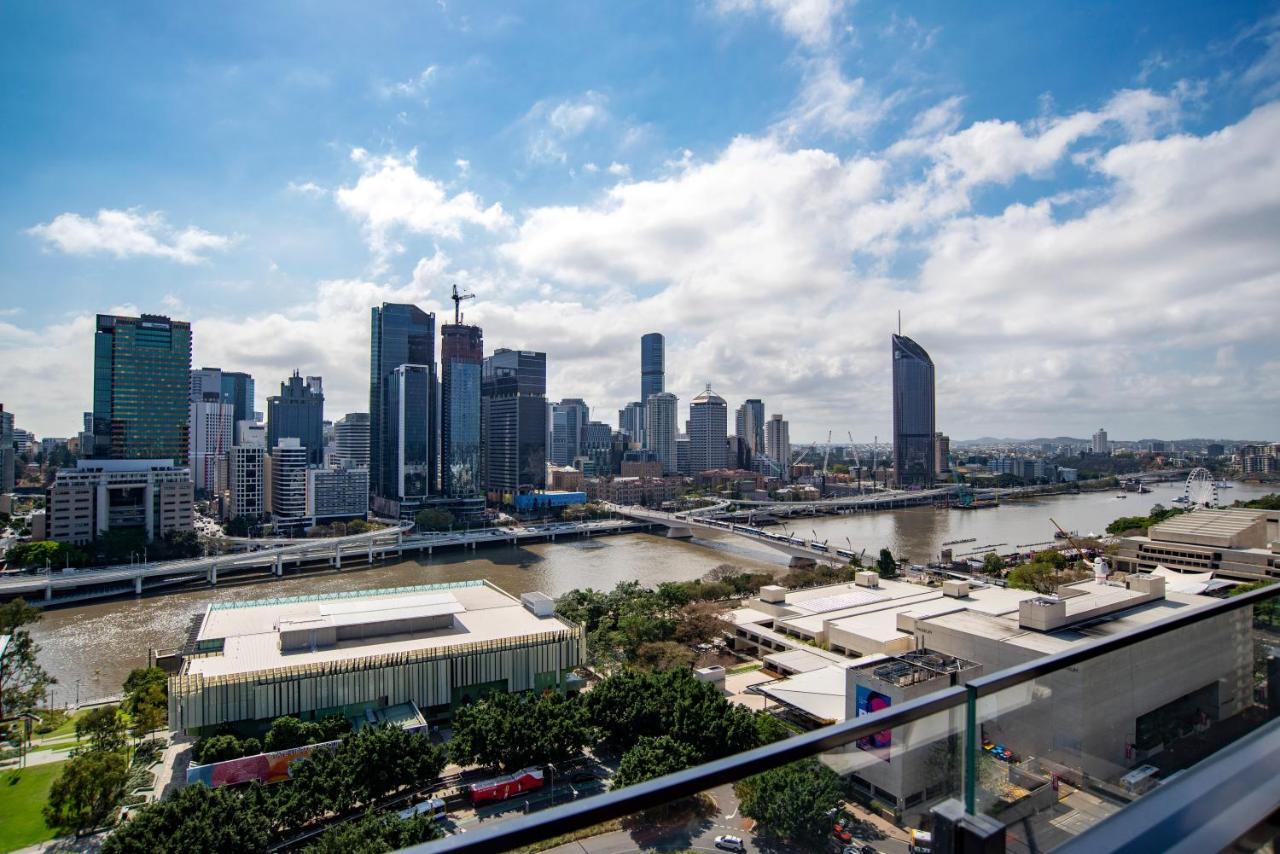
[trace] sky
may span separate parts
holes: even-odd
[[[1198,437],[1280,439],[1280,3],[852,3],[839,0],[708,0],[593,3],[393,3],[57,4],[21,0],[0,5],[0,404],[36,435],[73,436],[91,402],[94,313],[158,313],[193,322],[194,364],[253,373],[260,405],[293,370],[324,377],[327,418],[368,409],[369,307],[403,301],[451,317],[450,285],[475,293],[464,318],[483,327],[487,346],[546,351],[549,398],[583,397],[604,422],[639,394],[639,336],[653,330],[666,334],[667,388],[686,402],[709,384],[734,407],[750,396],[789,419],[793,441],[887,438],[891,431],[889,336],[898,326],[930,352],[937,367],[937,428],[953,437],[1087,435],[1104,425],[1115,439]]]

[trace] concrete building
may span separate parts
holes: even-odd
[[[628,435],[630,447],[635,448],[645,448],[645,408],[642,402],[636,401],[627,404],[623,409],[619,410],[619,428]]]
[[[94,342],[94,382],[93,413],[94,455],[95,459],[170,460],[175,467],[187,465],[189,448],[191,329],[188,323],[146,313],[140,317],[97,315]]]
[[[678,399],[674,394],[667,392],[660,392],[646,399],[645,411],[646,417],[646,446],[662,464],[664,474],[678,473],[677,446],[677,411]]]
[[[935,368],[930,356],[921,346],[906,336],[891,335],[893,406],[893,442],[895,477],[899,487],[931,487],[936,479],[935,422]]]
[[[1266,445],[1240,445],[1236,451],[1238,466],[1243,476],[1274,473],[1280,470],[1280,445],[1270,444]]]
[[[15,464],[16,452],[14,438],[14,417],[12,412],[6,412],[0,403],[0,494],[12,492],[15,484]]]
[[[405,703],[415,704],[428,718],[447,719],[457,708],[495,692],[564,689],[583,657],[583,631],[555,616],[553,598],[530,592],[517,599],[484,581],[469,581],[385,590],[369,590],[208,605],[176,675],[169,679],[169,723],[174,729],[198,736],[224,725],[253,726],[286,714],[309,718],[334,713],[352,715]]]
[[[765,455],[780,467],[779,475],[785,478],[789,475],[791,456],[791,446],[789,436],[789,424],[784,418],[782,413],[774,413],[767,421],[765,425]]]
[[[1250,581],[1280,578],[1280,512],[1239,508],[1218,509],[1200,508],[1188,513],[1177,515],[1149,528],[1147,535],[1121,538],[1115,560],[1116,569],[1124,572],[1153,571],[1160,566],[1179,573],[1212,573],[1213,577],[1219,577]]]
[[[1108,439],[1108,435],[1105,429],[1100,427],[1092,436],[1091,447],[1092,453],[1104,455],[1110,453],[1110,445]]]
[[[334,459],[342,466],[368,468],[370,453],[370,417],[368,413],[355,412],[347,414],[334,423]]]
[[[950,473],[950,442],[949,437],[939,431],[935,436],[934,442],[935,462],[935,474]]]
[[[767,669],[783,677],[755,688],[814,725],[843,720],[888,707],[979,676],[1070,649],[1212,603],[1214,599],[1186,591],[1166,575],[1133,575],[1118,583],[1097,579],[1064,586],[1056,597],[952,579],[938,588],[882,579],[868,571],[851,584],[797,591],[767,586],[732,616],[735,646],[759,652]],[[1252,690],[1252,645],[1239,641],[1249,633],[1250,614],[1241,610],[1054,673],[1019,688],[984,715],[982,736],[1050,768],[1052,763],[1110,782],[1163,748],[1160,733],[1198,720],[1223,721],[1245,708]],[[911,725],[878,734],[824,760],[848,779],[862,800],[879,802],[902,819],[922,812],[953,791],[948,785],[952,729],[941,720],[934,725]]]
[[[736,410],[735,421],[735,435],[746,442],[752,454],[766,454],[765,433],[765,417],[763,400],[757,399],[748,399]]]
[[[190,405],[190,451],[188,463],[197,491],[210,496],[219,491],[219,485],[225,483],[228,454],[233,444],[234,418],[235,409],[232,404],[222,402],[221,393],[208,393],[201,399],[193,399]]]
[[[226,506],[226,514],[229,519],[240,517],[250,518],[264,516],[268,511],[265,492],[266,470],[268,460],[264,443],[242,445],[232,446],[228,457],[228,502]]]
[[[268,511],[277,522],[299,522],[307,517],[307,475],[309,464],[309,452],[296,437],[286,437],[270,449],[267,465],[264,470],[265,476],[264,486],[268,504]]]
[[[695,474],[702,471],[725,468],[728,464],[728,424],[727,403],[723,398],[713,392],[709,384],[703,392],[693,398],[690,404],[689,434],[690,446],[690,473]]]
[[[46,493],[48,539],[83,546],[110,530],[135,529],[143,532],[149,541],[173,531],[193,531],[194,488],[188,468],[174,465],[166,458],[157,460],[78,460],[75,468],[60,469]]]
[[[684,490],[684,480],[679,477],[641,477],[623,476],[610,479],[594,478],[584,480],[583,488],[590,500],[600,500],[622,505],[640,505],[654,507],[679,496]]]
[[[364,519],[368,514],[369,476],[367,468],[334,466],[330,467],[309,467],[306,472],[306,502],[305,515],[318,523],[335,519]]]
[[[505,504],[512,503],[518,494],[545,489],[547,453],[546,353],[500,349],[483,362],[481,411],[483,459],[483,481],[490,500]]]
[[[565,399],[551,406],[550,447],[549,459],[552,464],[561,466],[572,465],[573,461],[583,453],[583,444],[585,427],[589,420],[589,409],[585,401],[578,399]]]
[[[267,401],[267,443],[269,448],[274,448],[285,438],[296,438],[307,451],[309,464],[320,465],[324,458],[323,418],[324,398],[321,378],[309,376],[304,380],[296,369],[289,379],[281,384],[279,395],[269,397]]]

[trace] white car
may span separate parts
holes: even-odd
[[[745,846],[743,840],[737,836],[729,835],[720,835],[715,838],[714,843],[716,848],[728,851],[739,852],[745,852]]]

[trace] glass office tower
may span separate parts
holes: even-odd
[[[93,448],[95,457],[110,459],[170,459],[179,466],[187,466],[189,447],[189,401],[191,361],[191,329],[189,323],[146,313],[140,317],[97,315],[94,348]]]
[[[324,453],[323,430],[323,413],[324,399],[321,379],[317,377],[308,377],[304,380],[296,370],[289,379],[281,384],[280,395],[268,397],[267,442],[269,452],[285,438],[297,438],[308,453],[308,464],[317,465],[323,463]]]
[[[893,364],[892,370],[894,449],[895,476],[899,487],[930,487],[936,479],[934,446],[935,438],[935,396],[934,365],[928,353],[910,338],[893,334],[891,344]]]
[[[241,372],[229,372],[223,371],[221,375],[221,394],[222,402],[231,404],[234,408],[234,423],[245,420],[254,421],[255,391],[254,379],[249,374]]]
[[[481,385],[483,354],[483,336],[480,327],[460,324],[447,324],[441,326],[441,487],[444,494],[452,498],[482,493],[481,470]]]
[[[546,353],[500,349],[484,360],[482,379],[482,431],[484,451],[484,481],[486,490],[494,500],[509,502],[523,492],[545,489],[547,450]]]
[[[431,367],[430,380],[434,384],[435,316],[412,305],[385,303],[371,309],[370,416],[370,490],[374,497],[394,501],[399,498],[401,477],[396,465],[400,452],[395,442],[392,419],[400,414],[392,407],[396,402],[388,392],[391,376],[396,369],[406,364]],[[435,407],[431,406],[411,416],[429,419],[427,455],[435,461]],[[399,508],[381,504],[375,499],[374,505],[378,512],[399,514]],[[432,394],[423,399],[434,400],[434,386]]]
[[[665,343],[663,335],[659,333],[649,333],[641,337],[641,390],[640,401],[647,402],[650,396],[664,391],[665,349]]]

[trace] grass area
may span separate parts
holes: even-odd
[[[729,668],[726,672],[729,674],[739,674],[761,669],[763,666],[763,662],[752,662]]]
[[[572,842],[620,830],[622,829],[622,819],[614,819],[609,821],[523,847],[515,850],[512,854],[535,854],[555,848]]]
[[[0,852],[8,852],[53,838],[56,833],[45,825],[42,809],[48,798],[49,790],[62,769],[64,763],[50,763],[0,772],[0,817]]]
[[[87,714],[91,709],[85,708],[68,717],[61,725],[51,732],[42,734],[34,733],[33,737],[37,739],[47,739],[65,735],[75,736],[75,725],[77,720]]]

